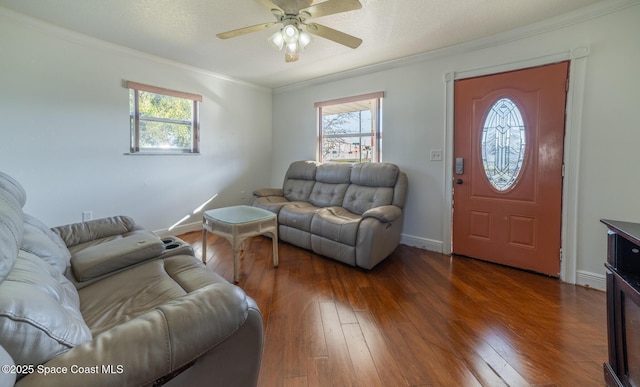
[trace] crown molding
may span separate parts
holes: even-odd
[[[218,73],[164,58],[88,36],[23,14],[0,6],[0,19],[5,18],[32,29],[43,33],[53,35],[68,42],[112,52],[127,55],[178,68],[244,86],[276,94],[297,89],[374,73],[454,55],[476,51],[546,33],[558,29],[586,21],[634,6],[640,5],[640,0],[604,0],[597,3],[520,28],[451,46],[414,55],[361,67],[280,87],[270,88]]]
[[[374,73],[424,62],[444,57],[486,49],[495,46],[532,37],[593,19],[631,7],[640,5],[640,0],[604,0],[597,3],[535,23],[519,28],[451,46],[393,60],[379,63],[292,84],[272,89],[275,94],[312,86]]]

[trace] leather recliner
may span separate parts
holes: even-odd
[[[24,189],[16,180],[0,171],[0,363],[4,366],[0,375],[0,385],[37,386],[106,386],[187,385],[256,386],[260,368],[263,344],[263,319],[256,303],[241,290],[205,267],[186,245],[168,252],[159,236],[139,226],[129,217],[119,216],[58,227],[50,229],[37,219],[23,212],[26,196]]]
[[[335,163],[320,163],[313,161],[296,161],[291,164],[285,175],[283,188],[267,188],[254,191],[251,205],[278,213],[279,239],[352,266],[371,269],[391,254],[400,243],[403,221],[403,213],[408,185],[407,175],[396,165],[389,163],[361,163],[357,164]]]

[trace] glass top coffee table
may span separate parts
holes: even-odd
[[[233,251],[234,276],[233,281],[238,283],[239,275],[239,254],[244,240],[250,237],[267,234],[271,235],[273,250],[273,263],[274,267],[278,267],[278,231],[277,218],[276,214],[270,211],[255,207],[244,205],[226,207],[204,211],[203,216],[202,255],[202,260],[206,265],[206,245],[207,231],[227,239],[231,243]]]

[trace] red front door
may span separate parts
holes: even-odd
[[[563,63],[456,81],[454,87],[455,99],[454,148],[453,253],[556,276],[560,269],[562,178],[566,91],[569,63]]]

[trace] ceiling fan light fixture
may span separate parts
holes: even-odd
[[[300,48],[299,44],[296,42],[292,43],[290,43],[285,46],[285,54],[296,54],[300,52],[301,51]]]
[[[294,25],[292,24],[287,24],[289,25],[285,25],[282,29],[282,35],[285,41],[285,42],[289,44],[297,42],[299,37],[300,33],[299,29]]]
[[[269,43],[278,50],[282,50],[284,47],[285,55],[285,62],[293,62],[299,60],[299,54],[312,40],[311,35],[297,27],[297,24],[292,23],[286,25],[268,38]]]
[[[279,29],[277,32],[270,36],[268,40],[271,45],[278,50],[280,50],[284,47],[285,43],[282,32]]]
[[[304,49],[311,41],[312,40],[311,35],[301,30],[300,30],[299,34],[298,43],[300,47],[300,50]]]
[[[299,59],[299,54],[312,40],[310,34],[315,35],[354,49],[362,43],[362,39],[320,24],[312,23],[307,23],[307,19],[317,18],[361,9],[362,5],[359,0],[325,0],[313,5],[315,0],[255,0],[268,9],[277,20],[269,22],[237,29],[217,34],[216,36],[221,39],[226,39],[264,30],[279,24],[283,27],[268,38],[269,43],[279,51],[285,49],[285,62],[293,62]],[[300,28],[305,25],[305,32]]]

